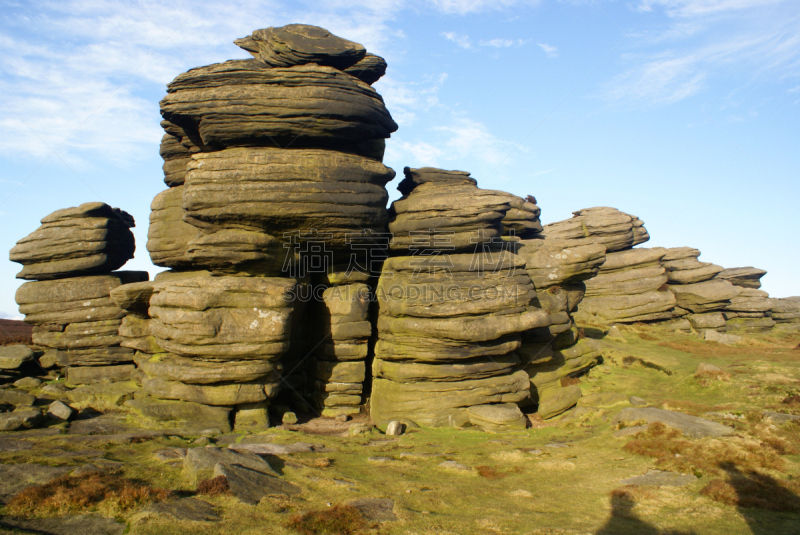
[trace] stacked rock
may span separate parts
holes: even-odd
[[[722,270],[714,279],[728,281],[739,290],[739,295],[731,299],[731,304],[725,307],[723,314],[727,322],[726,326],[728,330],[751,332],[761,332],[771,330],[777,323],[769,316],[777,301],[770,298],[768,293],[759,289],[761,285],[760,279],[768,272],[752,267],[743,268],[731,268]]]
[[[752,267],[743,267],[741,268],[727,268],[718,273],[715,278],[729,281],[735,285],[744,288],[760,289],[761,285],[760,279],[767,274],[767,271]]]
[[[102,203],[94,202],[56,211],[41,220],[42,226],[18,243],[10,252],[10,260],[23,264],[23,269],[16,277],[29,280],[17,289],[16,300],[27,323],[33,325],[33,343],[49,351],[41,360],[46,365],[56,365],[66,368],[67,380],[74,385],[105,380],[126,380],[133,370],[133,350],[120,347],[119,327],[126,313],[109,298],[111,290],[124,284],[148,280],[147,272],[115,271],[133,257],[135,244],[130,228],[134,226],[133,218],[125,212]]]
[[[600,344],[592,339],[580,338],[570,315],[583,298],[585,291],[584,281],[596,275],[605,258],[605,247],[599,244],[571,245],[569,241],[548,238],[544,239],[521,240],[516,251],[526,262],[526,270],[534,285],[538,306],[550,314],[551,326],[533,329],[522,334],[522,344],[517,353],[521,359],[521,366],[530,377],[531,401],[537,403],[537,412],[543,419],[558,415],[576,404],[582,393],[578,384],[563,385],[562,381],[567,377],[579,375],[597,363],[600,353]]]
[[[419,425],[446,426],[472,424],[490,428],[525,427],[525,418],[516,405],[529,397],[530,383],[527,373],[519,369],[520,360],[515,351],[521,346],[521,333],[551,325],[550,314],[534,305],[535,292],[523,258],[512,252],[503,239],[503,218],[510,208],[508,194],[478,189],[476,181],[465,172],[407,168],[399,189],[404,196],[390,207],[391,253],[395,256],[385,261],[376,290],[379,308],[370,413],[375,424],[383,427],[391,420],[409,419]]]
[[[367,359],[369,351],[369,342],[372,335],[372,324],[369,316],[372,293],[368,274],[358,273],[335,272],[325,277],[322,298],[322,306],[318,307],[312,323],[321,329],[313,339],[324,341],[314,350],[315,360],[313,374],[313,399],[322,416],[333,417],[343,414],[348,415],[358,413],[363,402],[367,372]]]
[[[736,295],[736,291],[730,284],[718,281],[714,278],[723,271],[722,267],[714,264],[699,261],[700,251],[690,247],[669,248],[661,263],[667,270],[669,288],[677,297],[674,316],[688,322],[692,329],[701,332],[708,330],[726,331],[726,317],[721,313],[727,306],[726,299],[731,299]],[[701,296],[709,296],[710,301],[704,301]],[[692,295],[699,297],[700,301],[693,300]],[[719,297],[718,302],[713,301],[713,296]]]
[[[780,328],[795,329],[800,328],[800,296],[791,297],[773,300],[773,307],[771,311],[771,317]]]
[[[550,224],[544,226],[542,233],[546,238],[568,240],[574,244],[580,244],[591,243],[604,245],[608,253],[629,249],[650,239],[642,221],[638,217],[624,213],[614,208],[606,207],[593,207],[573,212],[573,218]]]
[[[255,57],[192,69],[171,82],[160,105],[165,133],[161,146],[167,189],[153,200],[148,245],[154,263],[172,270],[158,276],[149,289],[133,290],[151,294],[125,326],[126,344],[140,351],[137,360],[145,374],[143,390],[160,399],[179,400],[235,409],[237,426],[261,425],[266,400],[277,393],[281,368],[304,379],[308,372],[317,379],[315,399],[323,407],[351,413],[360,405],[367,347],[371,332],[364,302],[345,302],[349,296],[361,293],[369,277],[336,279],[333,268],[351,260],[353,236],[386,232],[388,195],[385,186],[395,173],[381,163],[385,140],[397,128],[378,93],[369,86],[385,73],[386,63],[360,46],[314,26],[293,25],[258,30],[235,42]],[[305,386],[293,379],[282,383],[299,395]],[[307,346],[319,361],[313,364],[299,348]],[[321,296],[320,302],[302,303],[302,294]],[[309,284],[324,291],[300,291]],[[203,374],[188,373],[194,363]],[[120,302],[131,301],[120,291]],[[317,334],[320,344],[308,343]],[[317,318],[309,328],[307,318]]]
[[[662,248],[639,248],[608,253],[596,277],[586,281],[586,294],[575,315],[576,320],[591,324],[630,323],[644,321],[672,320],[675,298],[667,289],[667,274],[661,262],[667,251]]]

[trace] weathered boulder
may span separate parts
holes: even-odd
[[[372,324],[369,320],[369,307],[372,295],[369,286],[364,281],[330,285],[322,293],[322,298],[312,315],[317,339],[325,341],[314,350],[316,362],[314,369],[314,399],[323,416],[336,416],[340,414],[353,414],[359,412],[366,373],[365,361],[369,351],[369,340],[372,335]],[[336,275],[328,278],[338,282]]]
[[[667,249],[666,253],[661,262],[667,272],[668,280],[670,284],[688,284],[701,282],[709,280],[713,278],[724,269],[720,266],[696,260],[700,255],[700,251],[689,247],[680,247],[676,248]]]
[[[119,268],[132,258],[135,250],[134,236],[129,229],[134,226],[134,220],[128,213],[103,203],[92,202],[54,212],[41,220],[42,226],[26,237],[18,241],[10,253],[10,259],[23,265],[22,271],[17,274],[17,278],[29,280],[48,280],[109,272]]]
[[[128,272],[122,271],[106,274],[45,281],[26,282],[17,290],[16,299],[22,313],[26,315],[25,321],[34,326],[32,336],[34,343],[58,351],[55,358],[60,366],[101,366],[132,361],[133,350],[119,347],[121,340],[118,331],[126,312],[114,303],[110,296],[110,291],[124,284],[147,281],[148,272]]]
[[[334,35],[324,28],[303,24],[291,24],[281,27],[272,27],[256,30],[250,35],[233,42],[270,67],[289,67],[297,65],[314,64],[329,66],[344,70],[354,66],[366,56],[366,49],[361,45]]]
[[[761,287],[760,279],[768,273],[764,270],[752,267],[743,267],[739,268],[728,268],[716,275],[716,279],[726,280],[740,287],[757,289]]]
[[[32,350],[25,345],[17,344],[18,345],[0,346],[0,369],[5,370],[16,370],[26,363],[33,362],[34,358],[34,354]]]
[[[605,263],[601,266],[597,276],[585,282],[586,288],[585,296],[574,315],[577,320],[581,322],[607,324],[607,323],[664,320],[673,318],[673,309],[676,303],[675,298],[666,288],[667,274],[660,262],[668,250],[661,248],[645,249],[645,248],[607,253]]]
[[[275,274],[279,274],[285,258],[287,241],[307,239],[316,231],[316,241],[325,241],[326,250],[346,250],[349,259],[350,249],[349,237],[364,231],[382,232],[387,222],[386,204],[389,197],[384,185],[394,178],[394,172],[377,161],[352,154],[319,149],[238,148],[194,155],[188,167],[183,196],[183,220],[203,229],[203,233],[188,244],[188,258],[194,266],[221,267],[225,265],[252,262],[271,265]],[[212,251],[218,248],[222,249],[215,255]]]
[[[740,294],[741,290],[726,280],[716,279],[699,283],[678,285],[669,285],[669,290],[675,295],[677,306],[689,310],[696,314],[724,309],[731,304],[731,300]]]
[[[224,147],[255,146],[348,148],[347,151],[382,158],[382,148],[376,152],[375,140],[388,138],[397,128],[379,95],[368,85],[336,68],[312,63],[287,67],[270,68],[256,60],[231,60],[224,63],[195,68],[178,76],[167,87],[168,95],[160,102],[162,118],[181,127],[202,150],[217,150]]]
[[[524,371],[513,371],[518,359],[513,353],[520,345],[520,333],[550,325],[550,314],[532,304],[535,293],[522,258],[508,251],[492,253],[447,255],[448,268],[426,269],[424,257],[395,257],[386,261],[376,291],[379,306],[378,339],[375,350],[371,412],[373,421],[380,426],[392,420],[409,419],[418,424],[431,426],[464,425],[468,420],[467,407],[490,403],[517,403],[529,397],[530,384],[528,376]]]
[[[606,257],[605,248],[598,244],[572,245],[569,240],[548,239],[541,239],[521,240],[515,252],[525,260],[526,264],[525,268],[537,290],[541,290],[554,286],[559,286],[565,289],[571,285],[583,282],[596,276]]]
[[[731,303],[725,307],[725,310],[733,312],[742,315],[749,315],[749,317],[764,317],[764,315],[775,307],[775,300],[770,298],[768,293],[764,291],[746,287],[741,289],[740,293],[731,299]]]
[[[189,242],[196,238],[200,232],[198,228],[187,223],[183,219],[184,212],[182,206],[185,187],[180,185],[159,193],[153,200],[151,204],[150,225],[148,231],[147,249],[154,264],[168,268],[181,269],[192,267],[192,262],[188,255]]]
[[[691,314],[687,316],[687,318],[693,328],[698,331],[709,329],[711,329],[723,332],[726,330],[726,319],[721,312],[716,311],[699,314]]]
[[[771,316],[773,320],[780,324],[789,324],[800,323],[800,299],[794,298],[785,298],[781,299],[773,299],[773,307],[771,310]]]
[[[191,155],[201,150],[189,137],[181,127],[168,121],[162,121],[161,125],[165,132],[161,142],[159,153],[165,161],[162,167],[164,174],[164,181],[170,188],[182,185],[184,183],[186,167],[191,158]]]
[[[150,302],[150,330],[159,345],[167,351],[184,357],[203,357],[209,360],[226,361],[247,359],[270,360],[278,358],[288,347],[289,319],[292,309],[296,283],[293,279],[257,277],[199,277],[179,280],[155,286]]]
[[[730,331],[757,332],[767,332],[774,328],[776,324],[775,320],[769,317],[756,317],[754,318],[738,317],[727,320],[727,330]]]
[[[387,66],[386,61],[381,57],[368,52],[364,57],[355,64],[343,71],[353,76],[370,85],[374,84],[377,81],[386,73]]]
[[[507,404],[486,404],[467,408],[467,414],[472,425],[480,427],[488,431],[500,431],[525,429],[527,425],[527,419],[516,404],[511,403]]]
[[[503,222],[505,215],[511,208],[511,197],[507,193],[477,188],[477,182],[466,172],[426,168],[416,169],[404,168],[405,178],[397,187],[405,196],[392,203],[389,212],[389,229],[392,234],[391,250],[416,254],[425,250],[439,250],[447,252],[464,251],[482,251],[481,244],[500,243],[504,233]]]
[[[613,252],[625,250],[649,240],[649,236],[641,220],[636,217],[622,212],[614,208],[604,207],[596,207],[579,210],[573,213],[573,218],[544,226],[542,233],[547,239],[562,239],[572,241],[575,245],[589,243],[600,244],[606,247],[607,252]]]

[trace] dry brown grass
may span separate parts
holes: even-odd
[[[333,466],[333,460],[329,458],[312,458],[310,459],[292,459],[296,462],[305,466],[312,468],[327,468]]]
[[[710,482],[701,490],[702,494],[716,501],[730,505],[748,508],[758,508],[776,511],[800,511],[800,484],[793,481],[780,481],[770,476],[754,471],[749,471],[745,473],[737,472],[730,475],[728,480],[715,479]]]
[[[758,440],[735,439],[698,441],[686,439],[681,432],[660,423],[654,423],[645,431],[638,434],[624,446],[625,451],[655,458],[655,464],[660,468],[685,473],[722,475],[728,471],[728,467],[750,471],[761,469],[781,470],[785,468],[785,462],[770,445]]]
[[[153,487],[112,474],[97,472],[73,477],[63,476],[45,484],[26,488],[11,499],[6,509],[14,516],[53,516],[67,513],[100,510],[114,513],[123,512],[153,502],[165,500],[171,495],[171,491]]]
[[[701,386],[706,387],[710,386],[712,383],[720,381],[729,381],[731,378],[731,374],[721,371],[706,371],[694,374],[695,378]]]
[[[561,378],[560,381],[561,386],[564,387],[572,385],[580,384],[580,378],[567,376]]]
[[[643,340],[650,341],[657,341],[659,338],[650,334],[643,332],[639,332],[641,333],[637,333],[639,338]]]
[[[789,395],[780,402],[791,407],[800,407],[800,395]]]
[[[476,470],[479,476],[488,479],[501,479],[513,473],[518,473],[522,471],[522,467],[517,466],[512,468],[509,472],[502,472],[493,467],[486,465],[481,465],[476,467]]]
[[[365,532],[370,527],[363,516],[356,508],[346,505],[338,504],[326,510],[308,512],[300,515],[295,515],[290,518],[286,526],[302,535],[357,535]]]
[[[226,494],[230,494],[230,488],[227,479],[223,474],[209,479],[201,480],[197,485],[197,493],[202,495],[213,496]]]

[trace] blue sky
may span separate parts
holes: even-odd
[[[181,0],[64,0],[29,2],[0,1],[0,250],[6,251],[38,226],[40,218],[57,209],[98,199],[131,212],[136,220],[137,255],[125,268],[160,271],[150,264],[145,247],[150,202],[163,186],[158,104],[170,79],[194,66],[249,56],[231,42],[257,28],[300,22],[321,25],[387,58],[388,75],[375,85],[401,129],[388,141],[386,164],[400,172],[403,166],[434,166],[471,171],[481,187],[537,196],[545,223],[568,218],[573,210],[593,206],[613,206],[643,218],[652,238],[648,246],[693,246],[704,252],[700,259],[731,267],[753,265],[768,270],[763,287],[775,296],[800,295],[797,211],[800,194],[800,15],[797,0],[493,0],[329,0],[325,2]],[[0,261],[0,316],[15,316],[16,263]],[[396,181],[388,186],[394,199]]]

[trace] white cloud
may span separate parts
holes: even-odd
[[[388,75],[382,78],[375,87],[381,94],[387,107],[391,112],[393,118],[401,128],[409,126],[415,123],[419,113],[425,112],[439,104],[438,93],[448,77],[446,73],[442,73],[437,77],[417,82],[402,82]]]
[[[549,45],[545,43],[537,43],[537,45],[544,51],[547,56],[553,58],[553,57],[557,57],[558,53],[557,51],[557,47]]]
[[[486,41],[480,41],[480,46],[488,47],[501,48],[505,48],[515,46],[519,47],[530,42],[530,40],[516,39],[517,40],[503,39],[493,39]]]
[[[796,76],[800,67],[800,14],[790,9],[783,9],[782,0],[768,0],[764,2],[752,0],[645,0],[639,5],[640,9],[651,10],[658,6],[663,7],[669,20],[667,29],[652,31],[632,36],[635,45],[644,51],[659,46],[660,50],[625,54],[622,58],[628,67],[604,86],[604,95],[607,99],[632,104],[670,104],[692,96],[713,86],[721,76],[740,78],[742,84],[750,84],[759,79],[773,81]],[[736,90],[728,79],[729,90]],[[662,48],[669,41],[669,48]]]
[[[540,4],[540,0],[432,0],[432,3],[435,8],[446,13],[458,14],[462,15],[484,11],[493,10],[504,9],[516,6],[536,6]]]
[[[787,0],[643,0],[636,8],[640,11],[648,12],[653,10],[654,6],[660,6],[664,7],[667,14],[673,17],[693,17],[717,14],[734,11],[738,11],[751,8],[763,8],[770,4],[778,4]]]
[[[442,32],[441,35],[446,39],[454,43],[461,48],[468,49],[472,48],[471,40],[470,40],[469,36],[455,33],[456,32]]]
[[[498,165],[505,162],[508,155],[514,147],[512,143],[502,140],[491,133],[483,123],[464,117],[457,117],[451,124],[435,127],[433,130],[443,136],[437,142],[447,148],[446,155],[447,160],[457,160],[471,157],[492,165]]]
[[[445,153],[440,147],[425,141],[420,141],[412,142],[399,140],[395,140],[392,144],[387,145],[386,160],[402,161],[406,162],[411,167],[435,167],[439,165]]]

